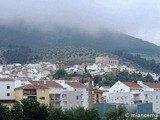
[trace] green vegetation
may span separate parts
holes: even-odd
[[[96,56],[106,55],[106,53],[110,53],[114,51],[119,50],[127,51],[128,53],[132,53],[145,54],[154,56],[156,55],[160,56],[160,47],[145,41],[123,34],[122,33],[105,30],[101,30],[97,33],[91,34],[86,31],[76,30],[78,29],[56,26],[52,29],[47,31],[38,29],[31,29],[25,26],[16,25],[16,26],[12,25],[6,26],[4,25],[0,25],[0,49],[1,47],[0,56],[0,63],[23,63],[21,64],[29,63],[33,63],[41,61],[51,62],[55,62],[59,56],[63,56],[66,63],[69,64],[79,64],[85,62],[93,62]],[[126,59],[133,59],[131,61],[135,62],[143,68],[152,70],[156,73],[160,73],[159,65],[154,60],[146,60],[141,57],[141,61],[137,56],[138,64],[134,57],[128,56],[128,58],[124,54],[122,57],[126,57]],[[18,46],[30,46],[25,48],[26,47],[21,48]],[[147,63],[146,65],[145,61],[151,61]],[[147,65],[151,63],[153,65]]]
[[[48,120],[46,119],[48,115],[48,107],[44,105],[39,103],[39,102],[31,100],[21,100],[21,103],[17,103],[12,107],[10,113],[11,111],[11,116],[12,120],[40,120],[38,119],[44,120]]]
[[[105,54],[100,52],[89,48],[79,47],[69,46],[66,46],[62,47],[55,47],[43,49],[33,49],[32,51],[31,58],[30,56],[32,62],[36,61],[40,61],[40,60],[43,61],[55,62],[58,57],[62,57],[64,60],[66,64],[70,64],[74,65],[75,64],[79,64],[85,62],[92,62],[94,61],[96,56],[103,55],[107,55]],[[35,56],[41,56],[39,57],[43,59],[39,59],[35,59]]]
[[[105,113],[105,117],[104,120],[127,120],[127,116],[126,118],[125,114],[127,111],[125,107],[123,106],[118,106],[118,108],[112,109],[108,111]]]
[[[153,60],[146,60],[145,58],[141,58],[141,56],[139,55],[134,55],[122,52],[123,51],[117,51],[113,54],[116,54],[118,56],[129,60],[132,61],[137,64],[143,68],[153,71],[155,73],[160,74],[160,63],[156,63],[155,60],[151,59]]]
[[[62,110],[61,108],[51,108],[36,101],[30,100],[24,99],[26,100],[21,100],[20,104],[18,101],[11,109],[10,111],[5,105],[4,107],[1,103],[0,106],[0,120],[100,120],[100,118],[98,112],[94,108],[89,110],[82,108],[78,108],[66,110]]]
[[[155,60],[156,63],[160,63],[160,56],[149,55],[136,53],[133,53],[133,55],[140,55],[142,59],[143,58],[147,60]]]
[[[140,80],[138,81],[150,82],[154,82],[154,80],[150,74],[149,74],[145,77],[143,77],[141,73],[136,73],[128,74],[130,73],[123,71],[125,72],[119,72],[116,76],[111,74],[109,75],[98,76],[100,75],[96,76],[95,75],[93,79],[95,84],[95,85],[102,86],[111,86],[117,82],[118,81],[136,81]]]
[[[57,79],[64,78],[67,74],[65,70],[64,69],[61,69],[57,70],[55,74],[52,75],[53,78]]]
[[[11,120],[11,114],[9,110],[9,108],[7,108],[7,107],[2,105],[1,103],[0,105],[0,120]]]
[[[57,58],[59,57],[63,57],[66,64],[79,64],[85,62],[92,62],[94,61],[96,56],[103,55],[107,55],[103,53],[101,53],[92,49],[86,48],[82,48],[69,46],[63,47],[58,47],[43,49],[32,49],[26,46],[22,46],[10,47],[14,45],[10,45],[8,48],[1,51],[0,52],[0,61],[1,65],[3,63],[13,64],[11,63],[19,63],[23,64],[30,63],[42,62],[40,61],[52,62],[52,63],[56,62]]]
[[[160,120],[157,118],[153,118],[149,117],[151,118],[143,117],[145,118],[141,117],[133,117],[132,118],[131,113],[128,113],[125,107],[121,105],[116,108],[114,109],[111,109],[105,113],[104,118],[104,120]],[[133,112],[132,114],[134,114]]]
[[[0,105],[0,120],[153,120],[151,119],[153,118],[134,118],[130,116],[130,113],[128,113],[125,107],[121,105],[114,109],[110,109],[110,110],[105,112],[104,117],[103,119],[99,116],[98,112],[95,108],[89,109],[79,108],[75,108],[64,110],[60,109],[62,108],[57,108],[49,107],[36,101],[25,99],[20,102],[15,103],[11,109],[1,104]],[[159,118],[155,119],[154,117],[153,119],[155,120],[159,120]],[[126,114],[126,112],[127,113],[127,117]]]
[[[27,62],[31,52],[31,49],[25,46],[18,46],[20,47],[17,46],[16,48],[12,48],[8,49],[7,50],[3,52],[3,55],[5,59],[7,64],[19,63],[24,64]]]

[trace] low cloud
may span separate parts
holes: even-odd
[[[0,24],[14,24],[16,23],[21,24],[25,24],[31,27],[51,28],[52,26],[57,25],[68,26],[77,28],[82,29],[86,29],[90,31],[96,31],[100,29],[110,29],[122,32],[160,45],[160,29],[159,31],[160,25],[160,1],[156,0],[116,0],[78,0],[80,1],[74,0],[37,0],[39,1],[33,0],[0,0]]]

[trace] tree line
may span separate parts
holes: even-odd
[[[78,108],[63,110],[61,108],[57,108],[49,107],[36,101],[25,99],[24,100],[20,100],[22,101],[20,102],[15,103],[11,109],[1,104],[0,105],[0,120],[101,120],[101,119],[96,109],[87,109],[81,108],[83,107]]]
[[[63,110],[61,108],[57,108],[49,107],[36,101],[25,99],[20,102],[15,103],[11,109],[1,104],[0,105],[0,120],[152,120],[152,118],[136,118],[132,118],[130,112],[128,115],[127,109],[123,106],[121,105],[116,108],[112,109],[109,110],[105,112],[103,118],[100,117],[98,111],[95,109],[94,108],[90,109],[85,109],[81,107],[79,108],[75,108]],[[156,118],[158,119],[153,118],[155,120],[160,120],[160,118]],[[127,117],[126,115],[127,112]]]
[[[153,77],[149,74],[147,74],[144,78],[143,76],[140,72],[138,73],[130,73],[126,71],[122,71],[124,72],[120,72],[116,75],[110,74],[106,75],[102,75],[101,77],[101,75],[97,75],[93,77],[93,78],[95,85],[102,86],[111,86],[117,82],[118,81],[130,81],[128,82],[133,81],[139,81],[150,82],[154,82],[154,81]]]
[[[139,55],[135,55],[123,52],[124,51],[115,51],[114,54],[122,58],[128,59],[129,60],[137,64],[141,67],[152,71],[157,74],[160,74],[160,63],[156,63],[154,59],[150,60],[145,60],[147,59],[143,58]]]

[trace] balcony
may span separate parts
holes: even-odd
[[[23,90],[23,95],[27,95],[27,96],[31,95],[32,96],[36,96],[36,90]]]
[[[50,100],[53,101],[61,101],[61,99],[60,94],[53,94],[51,95],[50,96]]]
[[[36,100],[37,99],[36,96],[28,96],[28,99],[31,100]]]

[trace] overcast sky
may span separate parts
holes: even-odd
[[[80,28],[84,28],[92,31],[101,29],[102,27],[103,29],[107,28],[122,32],[151,42],[156,44],[160,46],[160,0],[0,0],[0,24],[11,24],[19,22],[23,23],[23,22],[29,25],[34,26],[45,26],[49,27],[53,25],[58,25],[71,26]]]

